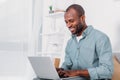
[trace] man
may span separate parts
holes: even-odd
[[[77,4],[73,4],[66,9],[64,17],[66,24],[69,30],[71,31],[72,35],[71,39],[68,42],[66,47],[66,51],[64,63],[63,62],[62,67],[57,69],[58,73],[61,77],[69,77],[78,76],[82,77],[86,80],[88,79],[93,80],[99,80],[110,79],[112,75],[113,71],[112,53],[111,46],[109,39],[105,34],[95,29],[91,26],[86,25],[85,20],[85,14],[84,10],[81,6]]]

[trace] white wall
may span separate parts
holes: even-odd
[[[99,30],[102,31],[108,35],[110,39],[112,44],[113,52],[120,52],[120,45],[119,47],[120,41],[120,36],[119,38],[120,30],[120,6],[119,7],[120,3],[120,0],[76,0],[75,4],[76,3],[81,4],[85,9],[86,14],[86,18],[87,24],[92,25]]]

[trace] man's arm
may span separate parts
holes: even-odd
[[[111,78],[112,77],[113,69],[112,53],[111,45],[108,37],[107,36],[104,36],[100,37],[98,41],[96,43],[96,52],[99,58],[99,63],[98,64],[99,66],[88,68],[88,71],[91,79],[100,79]]]
[[[89,74],[88,70],[64,70],[61,72],[65,75],[62,76],[67,77],[80,76],[84,77],[88,77],[89,78],[90,77]]]

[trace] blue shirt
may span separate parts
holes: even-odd
[[[76,39],[76,36],[74,35],[72,35],[71,39],[68,41],[65,52],[66,52],[65,56],[65,60],[63,64],[62,63],[62,68],[64,68],[66,70],[82,70],[87,69],[89,73],[90,77],[91,80],[98,79],[112,78],[111,77],[113,72],[113,68],[112,53],[111,44],[109,38],[103,33],[95,29],[91,26],[88,26],[84,31],[82,34],[83,38],[79,40],[79,43]]]

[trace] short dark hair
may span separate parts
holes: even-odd
[[[71,9],[74,9],[77,13],[79,17],[85,14],[85,12],[82,6],[77,4],[73,4],[71,5],[67,8],[65,12],[67,12]]]

